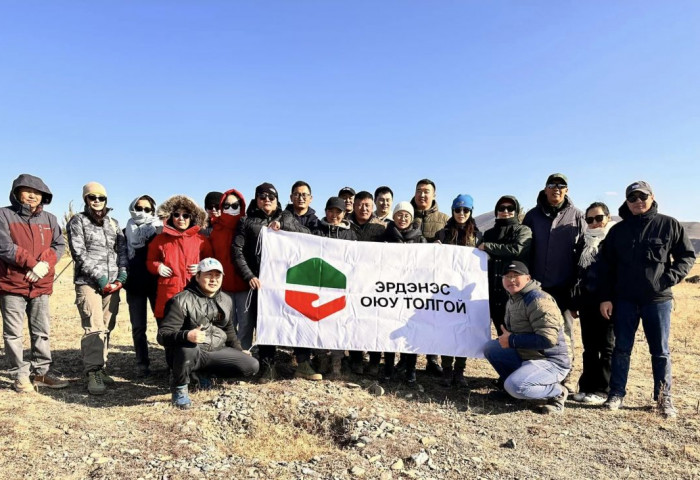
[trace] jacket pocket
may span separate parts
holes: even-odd
[[[646,259],[651,262],[660,263],[665,263],[668,259],[668,242],[661,238],[650,238],[644,242],[645,247]]]

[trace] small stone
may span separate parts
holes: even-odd
[[[426,437],[421,438],[420,443],[425,446],[429,446],[433,445],[437,443],[437,439],[434,437],[430,436],[426,436]]]
[[[409,400],[414,398],[414,394],[413,393],[409,393],[407,394],[406,394],[404,398]]]
[[[381,460],[381,455],[376,455],[374,456],[369,458],[368,461],[371,463],[377,462],[377,461]]]
[[[101,457],[96,459],[96,463],[99,464],[103,464],[107,463],[111,461],[111,458],[107,457]]]
[[[366,444],[363,442],[357,442],[356,445],[357,448],[362,448],[366,447]]]
[[[421,451],[421,452],[412,455],[411,458],[417,467],[421,466],[429,460],[429,456],[428,455],[425,451]]]
[[[380,480],[392,480],[393,477],[391,472],[389,471],[385,471],[380,474]]]
[[[384,395],[385,391],[384,388],[376,383],[374,383],[368,388],[368,392],[372,395],[376,396],[380,396]]]
[[[392,464],[390,468],[395,471],[400,471],[404,469],[404,463],[402,459],[398,459],[397,461]]]
[[[504,443],[500,445],[502,448],[506,448],[515,449],[516,447],[516,441],[513,439],[509,439]]]
[[[315,471],[309,468],[305,467],[303,468],[302,469],[302,474],[307,475],[315,475],[316,473]]]
[[[424,385],[418,384],[417,386],[417,390],[422,393],[425,391],[425,390],[423,386]]]
[[[350,382],[348,382],[344,385],[348,388],[351,389],[358,389],[362,387],[359,384]]]
[[[362,468],[358,466],[354,466],[350,471],[351,475],[355,476],[356,477],[363,477],[365,474],[365,470]]]

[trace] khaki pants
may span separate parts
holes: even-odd
[[[76,285],[76,304],[81,318],[84,334],[81,340],[81,350],[84,366],[84,374],[101,369],[106,365],[109,344],[109,337],[116,324],[116,317],[118,312],[120,300],[119,291],[115,293],[104,296],[93,287],[86,285]]]

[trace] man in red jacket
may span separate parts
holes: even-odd
[[[40,178],[27,174],[21,174],[13,183],[10,195],[11,206],[0,208],[0,309],[3,319],[3,337],[15,390],[20,393],[34,392],[34,386],[46,386],[50,388],[64,388],[69,384],[49,371],[52,363],[50,345],[49,297],[52,293],[54,269],[65,248],[63,236],[55,216],[42,208],[53,200],[50,190]],[[32,354],[30,362],[23,359],[23,329],[25,313],[28,318]]]

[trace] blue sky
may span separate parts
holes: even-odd
[[[411,198],[417,180],[426,176],[436,181],[440,209],[448,212],[452,198],[463,192],[474,196],[477,214],[489,211],[502,194],[515,194],[525,207],[531,207],[548,174],[559,170],[569,176],[570,196],[581,209],[594,201],[606,201],[614,212],[623,201],[624,186],[640,178],[652,183],[661,211],[685,221],[699,221],[700,81],[700,2],[517,1],[283,1],[52,2],[6,1],[0,5],[0,163],[8,192],[12,179],[24,171],[42,176],[55,193],[52,211],[61,215],[71,200],[80,206],[81,185],[93,179],[106,185],[115,216],[124,223],[130,200],[145,192],[161,201],[175,193],[189,194],[201,203],[206,192],[236,187],[250,198],[256,184],[271,180],[285,197],[294,180],[303,179],[311,184],[317,211],[344,185],[371,191],[383,183],[393,188],[397,201]]]

